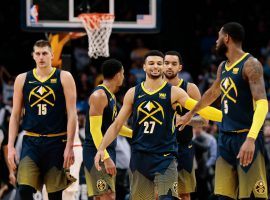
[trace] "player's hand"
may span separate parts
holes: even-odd
[[[101,160],[103,163],[105,155],[105,154],[103,150],[98,150],[98,151],[95,156],[94,161],[95,166],[98,171],[102,170],[101,169],[100,164],[99,164]]]
[[[108,159],[104,160],[104,164],[106,171],[106,173],[111,174],[113,176],[117,175],[116,174],[116,167],[112,159],[110,158],[106,158]]]
[[[189,111],[190,112],[188,112],[184,115],[179,118],[178,116],[176,119],[176,127],[180,126],[179,131],[183,130],[185,126],[189,124],[194,114]]]
[[[16,185],[16,180],[17,182],[16,177],[14,171],[13,173],[12,171],[9,175],[9,183],[15,187]]]
[[[66,168],[70,168],[70,166],[74,164],[75,158],[74,160],[74,155],[73,146],[71,145],[67,145],[64,152],[64,159],[63,168],[66,169]]]
[[[239,158],[240,165],[244,166],[243,167],[247,166],[252,162],[254,154],[255,148],[255,140],[252,138],[247,138],[244,143],[243,143],[237,156],[238,160]]]
[[[8,164],[10,165],[11,169],[15,171],[17,167],[16,164],[17,161],[18,163],[18,159],[17,155],[16,150],[14,147],[10,146],[8,146]]]

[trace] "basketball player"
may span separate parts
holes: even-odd
[[[143,68],[146,73],[146,80],[140,84],[128,90],[124,98],[123,105],[116,119],[107,131],[100,146],[95,158],[95,164],[98,170],[101,170],[99,163],[100,160],[104,160],[104,150],[116,137],[123,124],[133,112],[133,123],[132,127],[133,133],[131,145],[132,152],[130,164],[130,168],[132,172],[131,185],[131,199],[136,200],[155,200],[155,189],[155,185],[158,191],[159,199],[178,199],[177,184],[177,173],[176,150],[177,146],[174,129],[174,124],[175,112],[171,105],[177,102],[186,107],[190,108],[196,104],[196,101],[192,99],[180,88],[172,86],[162,79],[162,75],[164,56],[161,52],[154,50],[146,54]],[[201,114],[216,120],[221,120],[221,112],[208,106]]]
[[[179,197],[184,200],[190,200],[190,193],[195,192],[196,184],[195,170],[193,165],[194,159],[195,154],[194,149],[192,142],[193,134],[192,126],[187,126],[180,132],[176,127],[176,136],[178,144],[178,189]],[[183,65],[181,56],[178,52],[174,51],[169,51],[165,53],[164,64],[164,77],[166,81],[172,85],[182,88],[190,97],[196,100],[200,100],[201,96],[200,92],[198,88],[195,84],[187,82],[179,78],[178,74],[182,69],[182,65]],[[197,118],[193,120],[194,124],[196,120],[197,125],[202,126],[205,122],[205,120],[201,118]],[[179,106],[178,105],[177,110],[178,114],[182,115],[189,111]]]
[[[109,59],[102,64],[102,70],[104,79],[102,84],[96,87],[90,96],[89,101],[89,112],[86,117],[85,138],[83,149],[83,157],[85,168],[86,181],[88,189],[88,196],[94,196],[94,199],[105,200],[115,199],[115,179],[116,169],[115,164],[116,154],[115,150],[116,144],[116,140],[110,144],[110,145],[105,151],[105,157],[104,164],[101,171],[97,170],[94,165],[94,157],[105,133],[114,120],[117,114],[116,100],[114,94],[118,91],[124,80],[124,69],[122,63],[115,59]],[[121,131],[122,133],[124,129],[128,130],[124,126]],[[131,134],[133,133],[129,128]]]
[[[186,124],[194,113],[215,101],[221,95],[221,101],[223,116],[222,122],[220,128],[218,147],[219,155],[216,164],[215,187],[215,194],[220,195],[220,199],[250,199],[252,196],[256,198],[267,199],[267,187],[264,156],[263,153],[263,137],[261,129],[268,111],[268,104],[264,85],[263,70],[261,63],[249,53],[245,52],[242,48],[245,32],[241,24],[234,22],[226,23],[220,30],[216,44],[216,51],[222,56],[226,56],[227,60],[221,63],[218,69],[217,78],[211,87],[205,93],[194,109],[186,114],[183,118],[183,123]]]
[[[16,170],[15,160],[17,157],[14,144],[18,131],[22,110],[23,114],[22,128],[26,131],[23,141],[17,177],[21,199],[25,200],[29,200],[33,199],[33,193],[42,188],[45,183],[48,194],[50,200],[57,200],[62,199],[62,191],[74,182],[74,178],[68,173],[68,169],[74,163],[73,142],[76,126],[77,115],[76,112],[76,89],[74,80],[72,76],[69,72],[60,70],[52,67],[51,64],[53,57],[53,53],[50,45],[48,41],[40,40],[34,44],[33,51],[33,58],[37,66],[32,70],[17,76],[14,87],[13,106],[9,127],[8,156],[9,163],[14,170]]]

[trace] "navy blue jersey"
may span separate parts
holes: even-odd
[[[191,141],[193,137],[193,135],[192,126],[185,126],[185,128],[181,131],[179,131],[178,126],[175,131],[176,131],[176,135],[178,143],[183,144],[189,144]],[[189,111],[180,105],[177,105],[176,110],[178,114],[182,116],[186,114]],[[187,90],[188,82],[187,82],[182,79],[181,79],[178,85],[176,86],[182,88],[183,90],[187,92]]]
[[[111,93],[106,86],[102,84],[102,85],[97,86],[93,91],[94,92],[98,90],[104,90],[105,94],[106,93],[108,104],[104,109],[102,117],[102,124],[101,131],[103,135],[105,134],[107,130],[116,118],[117,112],[116,100],[114,94]],[[90,123],[89,112],[87,112],[86,120],[85,133],[85,145],[95,146],[94,143],[90,129],[91,124]],[[113,141],[108,148],[112,148],[114,149],[116,145],[116,140]]]
[[[175,112],[172,107],[171,102],[171,85],[165,82],[160,89],[156,91],[151,93],[145,90],[143,82],[135,87],[135,91],[133,109],[133,123],[132,152],[141,152],[159,154],[163,156],[163,154],[171,153],[175,153],[177,149],[176,146],[175,129],[174,120],[175,116]]]
[[[25,131],[32,132],[42,134],[53,134],[65,132],[67,131],[67,122],[66,103],[62,85],[60,77],[61,70],[53,68],[53,70],[46,80],[41,81],[36,74],[36,69],[29,71],[26,76],[25,82],[23,88],[23,99],[24,111],[23,122],[22,126]]]
[[[247,81],[243,79],[243,70],[244,64],[251,55],[247,53],[243,56],[235,63],[232,66],[228,67],[225,61],[222,65],[221,72],[221,81],[220,85],[221,91],[221,108],[223,115],[222,124],[221,122],[220,130],[224,132],[231,132],[248,131],[250,128],[252,123],[254,111],[254,103],[253,99],[249,85]]]

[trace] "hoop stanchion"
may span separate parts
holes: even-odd
[[[83,13],[78,16],[78,17],[82,22],[87,33],[89,46],[88,53],[90,57],[96,58],[100,56],[104,57],[108,57],[109,55],[109,38],[111,34],[112,30],[112,26],[115,18],[113,14],[101,13]]]

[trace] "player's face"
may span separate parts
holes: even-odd
[[[53,60],[53,55],[50,48],[46,46],[47,47],[34,47],[33,58],[35,60],[36,64],[37,67],[42,68],[46,67],[51,66],[52,58]]]
[[[175,78],[180,71],[181,71],[182,67],[183,66],[179,63],[179,59],[178,56],[174,55],[166,55],[164,59],[164,63],[163,72],[165,76],[167,79],[171,79]]]
[[[222,27],[218,34],[218,38],[216,42],[216,51],[218,55],[222,57],[225,56],[226,56],[227,50],[228,52],[228,47],[226,46],[225,41],[229,40],[228,39],[228,34],[226,34],[224,33]]]
[[[161,77],[163,72],[162,70],[163,66],[163,58],[159,56],[148,56],[145,61],[144,66],[144,71],[145,71],[147,76],[151,79],[157,79]]]
[[[118,77],[119,75],[118,80],[118,85],[116,86],[120,86],[118,87],[122,86],[124,79],[124,68],[122,68],[121,71],[120,70]]]

